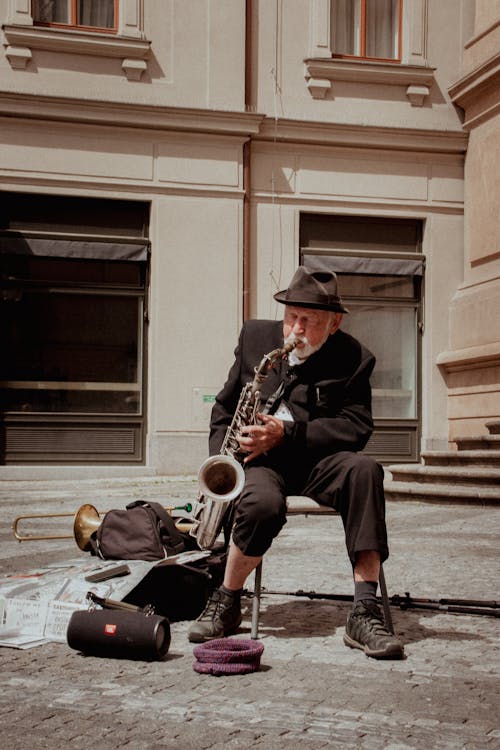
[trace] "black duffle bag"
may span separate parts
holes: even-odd
[[[226,561],[226,553],[221,551],[188,563],[177,563],[166,560],[153,567],[141,582],[123,598],[124,602],[141,607],[151,604],[157,614],[168,618],[172,622],[196,619],[203,610],[212,592],[219,587],[223,580]]]
[[[160,503],[140,501],[129,503],[125,509],[115,509],[107,512],[97,530],[90,537],[90,553],[104,559],[144,560],[148,561],[161,560],[193,548],[188,535],[180,532],[177,528],[174,520]]]

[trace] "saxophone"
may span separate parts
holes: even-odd
[[[244,485],[245,478],[242,464],[244,455],[240,450],[238,439],[242,427],[257,423],[257,415],[261,410],[260,389],[274,363],[283,358],[298,345],[300,339],[294,339],[288,343],[266,354],[255,369],[254,379],[243,387],[231,422],[226,432],[219,455],[209,457],[201,465],[198,476],[199,493],[197,507],[194,514],[194,522],[189,534],[195,538],[200,549],[212,549],[215,543],[231,505],[240,495]]]

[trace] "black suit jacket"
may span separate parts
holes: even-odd
[[[338,329],[320,349],[299,366],[290,369],[287,359],[277,364],[260,387],[263,406],[283,379],[285,387],[282,399],[291,411],[294,421],[285,423],[285,443],[270,452],[269,457],[275,454],[281,464],[283,458],[288,466],[291,461],[299,459],[313,465],[322,457],[341,451],[359,451],[365,446],[372,432],[370,376],[375,364],[375,357],[358,340]],[[268,352],[283,346],[283,326],[282,321],[250,320],[243,325],[235,352],[235,360],[230,370],[225,385],[216,397],[211,417],[209,447],[211,455],[219,453],[228,426],[231,422],[242,388],[254,378],[254,369]],[[274,402],[269,413],[275,412],[279,402]]]

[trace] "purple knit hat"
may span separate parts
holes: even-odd
[[[259,670],[261,656],[265,646],[259,641],[247,639],[235,639],[223,638],[213,640],[195,647],[193,653],[196,658],[192,668],[197,672],[215,675],[232,674],[246,674]]]

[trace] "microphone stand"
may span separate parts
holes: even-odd
[[[451,613],[478,615],[500,617],[500,603],[493,600],[457,599],[449,598],[432,599],[428,598],[419,598],[411,596],[409,592],[405,592],[404,597],[397,594],[388,598],[391,606],[398,607],[402,610],[415,609],[421,609]],[[353,595],[330,594],[311,591],[297,590],[292,592],[286,591],[269,590],[262,588],[262,594],[302,597],[313,599],[319,599],[345,601],[353,601]],[[253,592],[245,591],[246,594],[251,596]]]

